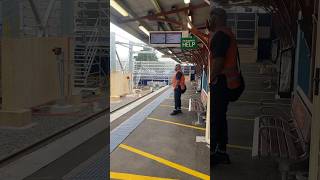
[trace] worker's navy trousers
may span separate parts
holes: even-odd
[[[226,145],[228,142],[228,127],[227,122],[226,115],[228,108],[229,101],[228,98],[228,92],[227,81],[225,75],[221,75],[217,76],[217,83],[215,84],[210,83],[210,119],[211,117],[210,126],[210,143],[211,145],[210,152],[213,153],[217,150],[217,146],[219,150],[226,151]]]

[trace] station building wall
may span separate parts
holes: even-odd
[[[64,53],[65,67],[65,76],[64,80],[65,86],[65,95],[71,94],[72,81],[70,75],[70,68],[73,56],[72,53],[72,41],[68,38],[51,38],[26,38],[16,39],[12,38],[8,39],[2,39],[2,58],[1,72],[2,80],[1,84],[2,88],[2,110],[7,110],[26,109],[56,100],[59,96],[58,66],[56,56],[51,50],[56,47],[61,47]]]

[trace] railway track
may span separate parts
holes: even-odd
[[[105,116],[107,117],[109,113],[110,109],[109,107],[106,108],[94,114],[89,115],[78,122],[59,131],[54,133],[49,136],[42,139],[32,144],[5,157],[0,160],[0,168],[20,158],[46,145],[75,130],[91,122],[100,117]]]

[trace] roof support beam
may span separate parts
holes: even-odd
[[[184,11],[184,12],[188,12],[186,11],[196,9],[207,7],[209,5],[206,3],[201,3],[203,4],[193,5],[189,7],[186,7],[178,9],[165,12],[157,13],[158,14],[144,16],[130,19],[122,21],[120,21],[120,23],[124,23],[140,20],[144,19],[148,19],[153,18],[157,16],[163,16],[171,14],[173,14]]]
[[[120,5],[128,11],[131,17],[133,17],[134,20],[137,16],[135,12],[130,8],[129,4],[121,1],[117,1]],[[142,21],[139,19],[138,21],[140,25],[144,26],[149,31],[153,30],[148,24],[143,21]],[[122,24],[121,20],[116,19],[117,24],[121,25]],[[137,34],[142,34],[141,31],[137,30],[139,31],[135,31],[139,33]],[[144,33],[143,36],[139,35],[142,37],[144,37],[145,40],[146,36]],[[150,16],[154,16],[152,15],[147,15]]]
[[[44,27],[43,27],[41,19],[35,4],[33,0],[28,0],[30,5],[36,21],[38,25],[39,30],[39,34],[37,35],[42,36],[44,29]]]
[[[170,24],[174,24],[179,26],[183,26],[184,25],[180,22],[170,19],[166,18],[168,19],[166,19],[155,17],[151,18],[149,18],[149,20],[153,20],[162,22],[166,22]]]
[[[38,25],[39,31],[38,36],[42,37],[47,35],[46,29],[47,31],[47,27],[48,20],[53,9],[54,5],[56,1],[57,0],[50,0],[50,1],[47,8],[43,18],[41,21],[40,15],[33,0],[28,0],[33,13],[36,21]]]
[[[158,13],[161,13],[163,11],[162,8],[161,8],[159,3],[158,0],[151,0],[151,1],[155,7]],[[167,29],[169,30],[173,30],[172,26],[170,24],[166,23],[165,24]],[[166,15],[165,17],[164,15],[163,18],[167,19]]]
[[[50,15],[53,9],[54,5],[56,1],[57,0],[50,0],[49,4],[47,8],[42,22],[42,26],[45,28],[46,28],[48,21]]]

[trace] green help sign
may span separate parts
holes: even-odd
[[[198,47],[197,42],[197,41],[196,37],[190,37],[186,38],[181,38],[181,49],[196,49]]]

